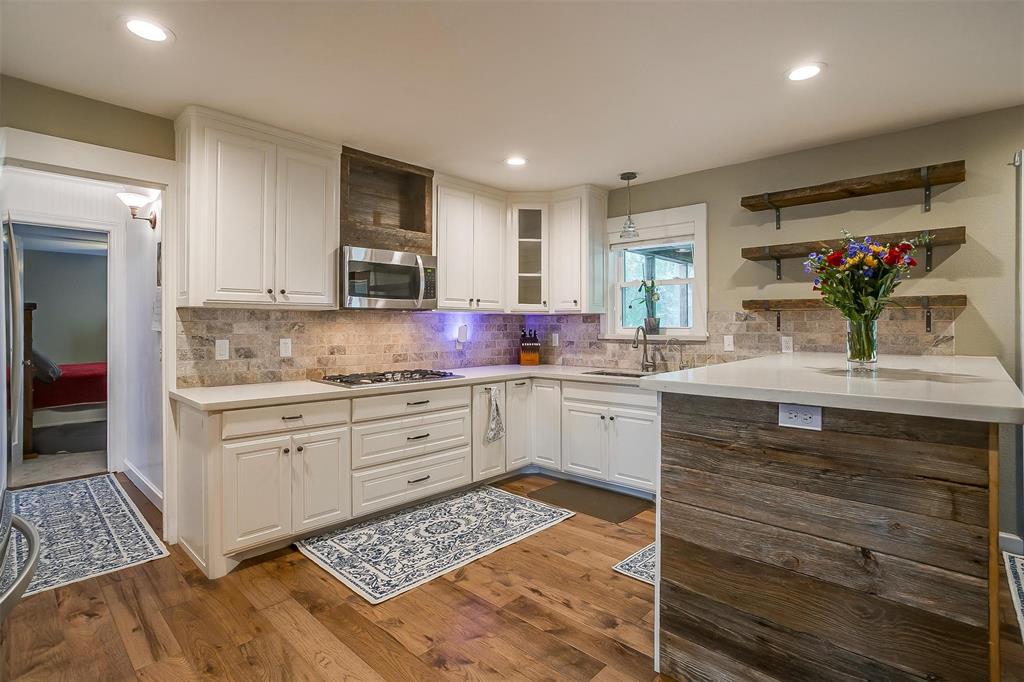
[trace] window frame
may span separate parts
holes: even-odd
[[[609,218],[607,225],[607,232],[609,245],[607,267],[607,293],[609,304],[607,312],[602,315],[601,339],[632,339],[636,328],[622,328],[622,301],[621,288],[631,285],[639,287],[639,280],[624,281],[624,253],[627,249],[677,243],[693,242],[693,277],[658,280],[658,285],[687,284],[691,286],[693,304],[691,328],[669,328],[656,335],[649,335],[651,339],[707,340],[707,297],[708,289],[706,203],[687,206],[632,215],[640,235],[639,239],[626,241],[618,238],[624,217]]]

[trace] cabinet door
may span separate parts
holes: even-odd
[[[206,193],[206,219],[204,227],[208,239],[203,266],[207,288],[204,299],[209,302],[273,303],[274,280],[276,153],[276,145],[269,142],[244,137],[213,128],[207,128],[205,141],[206,153],[206,187],[193,189]]]
[[[506,382],[506,471],[520,468],[530,463],[532,446],[531,401],[531,381],[527,379]]]
[[[444,309],[469,309],[470,299],[475,297],[473,292],[474,252],[474,221],[475,203],[473,194],[449,187],[439,186],[437,191],[438,297],[438,307]]]
[[[532,458],[534,463],[540,466],[561,470],[561,383],[553,380],[535,379],[532,382]]]
[[[350,429],[346,427],[295,435],[292,442],[292,531],[296,533],[345,520],[351,516],[351,492]]]
[[[510,262],[512,266],[512,309],[519,311],[549,311],[548,290],[548,245],[547,207],[543,205],[516,205],[512,210],[513,217]]]
[[[552,210],[551,245],[551,260],[558,265],[551,273],[551,296],[554,311],[577,312],[581,310],[582,290],[581,270],[582,248],[582,203],[579,196],[554,203]]]
[[[339,160],[279,146],[277,160],[277,182],[276,261],[275,296],[278,303],[305,306],[331,307],[337,299],[337,277],[339,234],[338,204]]]
[[[225,552],[261,544],[291,534],[291,505],[290,436],[281,436],[223,445],[223,527]]]
[[[608,416],[606,407],[585,403],[565,401],[562,408],[562,471],[592,478],[606,479],[608,470],[607,460]]]
[[[656,412],[616,407],[611,407],[609,411],[608,428],[609,480],[630,487],[654,491],[660,448],[660,435]]]
[[[475,199],[475,209],[472,268],[473,272],[473,308],[484,310],[504,310],[503,283],[503,263],[506,208],[503,202],[487,197],[477,195]]]
[[[472,449],[473,467],[473,482],[503,473],[506,469],[507,417],[503,395],[498,401],[498,406],[506,426],[506,435],[490,444],[485,441],[492,397],[491,389],[503,388],[504,383],[473,387],[473,445]]]

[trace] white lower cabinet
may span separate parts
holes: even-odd
[[[532,459],[531,396],[531,379],[518,380],[506,382],[506,399],[505,424],[506,428],[505,459],[506,471],[511,471],[528,465]]]
[[[366,469],[353,473],[353,514],[357,516],[408,502],[453,488],[468,484],[472,481],[472,454],[470,446]]]
[[[607,432],[608,438],[608,480],[625,486],[654,491],[660,446],[659,428],[656,411],[631,409],[616,406],[609,408]]]
[[[223,523],[225,552],[265,543],[291,534],[291,514],[292,484],[290,455],[291,439],[288,435],[229,444],[223,446]]]
[[[561,450],[561,384],[558,380],[540,379],[533,379],[532,384],[533,403],[531,413],[532,449],[532,461],[539,466],[561,469],[562,465]]]
[[[328,430],[296,435],[292,437],[292,532],[301,532],[348,519],[351,515],[350,430],[347,426]]]
[[[606,479],[608,475],[607,430],[608,420],[607,407],[593,404],[564,401],[562,408],[562,471],[592,478]]]
[[[473,466],[473,481],[478,481],[506,472],[507,422],[505,426],[506,436],[491,442],[486,441],[492,400],[497,400],[497,405],[503,419],[507,421],[506,405],[503,393],[504,383],[473,386],[473,446],[472,450]]]

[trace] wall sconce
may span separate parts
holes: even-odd
[[[156,230],[157,218],[155,211],[151,212],[148,217],[140,217],[138,214],[141,207],[152,202],[154,200],[145,195],[131,192],[120,192],[116,194],[117,198],[129,208],[133,219],[140,219],[148,221],[152,229]]]

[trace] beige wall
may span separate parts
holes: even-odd
[[[33,346],[57,364],[107,361],[107,257],[101,256],[25,250],[24,257],[25,285],[25,300],[36,303],[38,307],[33,316]]]
[[[174,159],[174,128],[171,120],[62,91],[8,76],[3,74],[0,78],[0,125],[98,145],[168,159]]]
[[[858,235],[932,227],[967,226],[968,243],[961,247],[936,248],[936,268],[926,275],[920,267],[900,289],[901,295],[966,293],[969,306],[957,317],[955,347],[958,354],[998,356],[1009,371],[1014,369],[1014,169],[1008,165],[1014,152],[1024,147],[1024,107],[1015,107],[928,126],[635,185],[632,200],[634,213],[703,202],[708,203],[710,311],[737,311],[743,299],[809,297],[811,287],[799,261],[783,261],[783,281],[775,281],[773,262],[748,262],[740,258],[740,247],[838,237],[844,228]],[[965,158],[968,177],[964,183],[934,189],[931,213],[923,213],[920,189],[785,209],[781,231],[775,231],[772,211],[751,213],[739,206],[741,196]],[[609,199],[609,216],[625,215],[625,191],[613,190]]]

